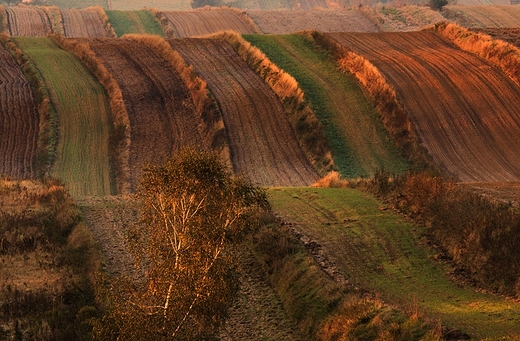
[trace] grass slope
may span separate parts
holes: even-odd
[[[55,162],[52,168],[51,175],[62,179],[72,195],[108,195],[113,193],[113,181],[110,170],[108,144],[110,122],[109,117],[110,113],[105,91],[91,74],[75,56],[61,49],[49,38],[20,38],[13,39],[17,45],[30,57],[40,72],[48,88],[52,105],[57,113],[58,131],[58,139]]]
[[[105,12],[108,15],[110,24],[114,29],[118,37],[120,37],[125,34],[136,33],[140,34],[147,33],[164,37],[164,33],[160,25],[153,14],[149,10],[131,11],[109,10]]]
[[[330,144],[336,165],[343,176],[352,178],[359,177],[365,177],[373,175],[377,169],[383,167],[394,173],[404,172],[408,167],[406,160],[400,156],[399,152],[391,142],[378,117],[374,104],[365,94],[354,77],[342,74],[337,68],[331,56],[313,44],[309,39],[302,35],[244,35],[246,39],[259,48],[276,64],[294,77],[298,82],[311,106],[323,127]]]
[[[280,188],[269,191],[270,202],[281,217],[295,224],[297,228],[321,245],[346,278],[353,283],[377,293],[383,300],[424,316],[440,321],[442,325],[459,329],[479,339],[506,337],[520,337],[520,307],[519,303],[488,294],[480,293],[471,288],[451,282],[446,274],[450,268],[433,259],[434,255],[431,249],[424,245],[426,229],[409,223],[393,212],[385,209],[381,203],[368,194],[350,189]]]

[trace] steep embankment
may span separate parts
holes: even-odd
[[[493,28],[516,27],[520,26],[520,5],[510,6],[509,1],[505,4],[495,5],[476,5],[472,6],[452,5],[445,7],[443,14],[446,18],[462,26],[470,28],[484,28],[489,27]]]
[[[309,185],[317,179],[317,174],[299,146],[280,101],[269,87],[242,59],[235,51],[230,44],[222,40],[210,39],[178,39],[169,41],[173,48],[178,51],[202,78],[206,80],[210,89],[220,105],[230,144],[231,159],[236,173],[246,175],[256,183],[269,186],[276,185],[290,186],[295,185]]]
[[[394,173],[402,172],[408,169],[408,165],[395,146],[391,142],[380,121],[373,102],[363,91],[358,82],[352,75],[339,72],[335,60],[323,49],[314,44],[311,37],[304,35],[288,35],[278,36],[256,35],[248,35],[244,37],[259,48],[277,65],[290,74],[297,80],[318,118],[329,141],[334,158],[335,164],[343,176],[352,178],[372,176],[376,170],[382,167]]]
[[[351,9],[338,9],[334,10],[315,10],[299,11],[277,10],[251,10],[246,12],[263,33],[270,34],[287,34],[305,30],[310,30],[314,29],[323,32],[376,32],[380,29],[363,14],[360,11]]]
[[[520,336],[520,304],[501,297],[476,291],[473,287],[451,281],[456,275],[449,266],[436,258],[425,236],[425,228],[411,224],[370,195],[352,189],[324,189],[286,188],[269,191],[270,201],[278,215],[292,228],[307,236],[308,243],[322,248],[321,254],[326,256],[350,283],[377,294],[384,302],[394,304],[417,317],[431,318],[446,327],[459,329],[479,340],[487,338],[495,340],[504,337],[514,339]],[[344,323],[344,328],[348,329],[348,323]]]
[[[96,39],[87,41],[90,47],[112,75],[120,87],[127,110],[130,123],[130,136],[129,173],[131,189],[135,190],[140,179],[143,166],[150,163],[161,164],[174,151],[185,146],[200,146],[204,148],[209,148],[210,143],[205,140],[199,128],[203,125],[202,119],[196,115],[196,109],[186,85],[179,74],[173,70],[169,62],[162,58],[149,46],[127,39]]]
[[[40,120],[38,111],[34,101],[30,83],[10,53],[0,43],[0,156],[0,173],[16,178],[24,179],[36,177],[35,159],[37,146]]]
[[[52,33],[52,25],[46,11],[41,8],[20,6],[14,7],[5,7],[8,26],[8,33],[12,36],[26,36],[30,37],[35,36],[46,36],[47,34]]]
[[[210,9],[208,10],[202,10],[178,12],[170,11],[158,12],[162,24],[167,37],[172,38],[177,38],[199,36],[210,34],[225,30],[231,30],[240,33],[257,33],[257,29],[249,18],[240,11],[228,9]]]
[[[67,37],[77,37],[75,38],[84,37],[92,38],[101,37],[112,37],[113,33],[111,32],[110,27],[106,25],[106,22],[102,16],[102,8],[91,8],[89,9],[65,9],[61,11],[63,20],[64,34]]]
[[[40,73],[49,91],[51,102],[57,115],[54,119],[57,124],[57,141],[55,153],[55,161],[51,170],[51,175],[58,177],[64,181],[69,192],[74,195],[108,195],[113,193],[113,179],[109,159],[108,141],[111,124],[109,118],[110,112],[107,98],[104,90],[92,75],[75,56],[61,49],[49,38],[30,38],[20,37],[13,39],[23,52],[28,55]]]
[[[520,177],[520,155],[517,151],[520,126],[520,110],[518,103],[520,96],[520,88],[503,73],[474,55],[460,50],[431,32],[412,32],[406,33],[364,34],[345,33],[326,34],[346,48],[366,58],[379,69],[396,91],[398,97],[410,117],[423,144],[433,157],[435,162],[462,181],[518,181]]]

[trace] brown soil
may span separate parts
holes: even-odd
[[[179,74],[175,72],[167,61],[159,57],[149,46],[125,39],[96,38],[88,41],[91,48],[101,60],[117,82],[122,92],[129,117],[130,125],[130,154],[129,159],[131,191],[135,190],[141,177],[143,166],[147,164],[161,164],[176,150],[188,146],[199,146],[203,148],[209,148],[209,143],[203,139],[199,129],[202,125],[202,119],[195,116],[195,107],[186,86]]]
[[[494,39],[498,39],[509,43],[516,46],[516,47],[520,48],[520,28],[492,28],[474,29],[475,31],[483,33],[488,35],[494,38]]]
[[[244,174],[257,184],[269,186],[287,186],[310,185],[319,177],[301,149],[278,97],[260,77],[243,61],[228,42],[211,39],[177,39],[169,42],[208,84],[208,87],[220,105],[230,144],[231,159],[236,173]]]
[[[465,184],[471,189],[484,196],[498,201],[504,203],[511,205],[515,207],[520,207],[520,182],[493,182],[491,183],[471,183]]]
[[[161,12],[170,23],[172,30],[167,37],[174,38],[200,36],[214,33],[225,30],[230,30],[245,34],[250,33],[255,33],[254,27],[241,16],[234,11],[213,9],[215,10],[180,11],[171,11]]]
[[[16,62],[13,58],[11,54],[0,44],[0,154],[2,157],[0,160],[0,174],[4,174],[16,178],[36,178],[36,171],[34,165],[34,159],[37,147],[39,127],[39,117],[37,109],[34,103],[33,96],[29,82]]]
[[[462,26],[472,28],[481,28],[492,27],[496,28],[505,27],[518,27],[520,20],[520,5],[510,6],[508,0],[506,4],[502,3],[499,5],[485,5],[463,6],[448,6],[443,10],[443,14],[445,17]]]
[[[84,9],[63,9],[61,12],[63,20],[64,33],[66,37],[87,37],[91,38],[106,37],[110,37],[110,33],[106,29],[103,21],[98,12]]]
[[[520,89],[503,73],[472,54],[461,51],[431,32],[410,32],[406,33],[359,34],[351,33],[329,34],[339,43],[370,60],[396,89],[397,96],[408,113],[422,142],[436,162],[461,181],[465,182],[520,181],[520,154],[518,148],[520,125]]]
[[[52,25],[47,13],[43,10],[36,7],[30,8],[22,6],[12,7],[6,7],[5,8],[7,16],[7,23],[9,34],[12,36],[45,36],[50,33],[52,33]]]
[[[379,31],[378,27],[363,14],[356,10],[341,10],[313,10],[306,11],[270,10],[266,11],[258,10],[247,11],[247,13],[264,34],[288,34],[305,30],[317,30],[323,32],[375,32]]]

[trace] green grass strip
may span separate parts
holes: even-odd
[[[109,162],[108,142],[110,126],[110,114],[108,101],[105,91],[92,75],[75,56],[61,49],[49,38],[35,38],[19,37],[13,39],[20,48],[32,61],[41,74],[49,93],[50,100],[57,114],[58,143],[57,141],[55,162],[52,168],[51,175],[60,178],[65,182],[70,193],[76,196],[89,195],[108,195],[113,194],[114,183]]]
[[[269,190],[270,201],[276,211],[287,220],[296,224],[297,228],[323,246],[331,260],[337,265],[348,280],[379,294],[384,301],[395,304],[408,311],[440,321],[442,325],[459,329],[478,339],[509,337],[520,337],[520,304],[494,295],[477,292],[474,288],[452,282],[448,277],[449,267],[434,259],[434,255],[431,249],[425,245],[426,228],[415,226],[392,211],[383,209],[383,205],[369,194],[351,189],[281,188]]]
[[[400,173],[406,171],[409,167],[408,162],[401,155],[390,139],[378,117],[374,104],[365,94],[356,79],[352,76],[345,75],[336,67],[334,59],[325,51],[317,46],[304,35],[292,34],[294,35],[245,35],[244,38],[259,48],[276,64],[294,77],[298,82],[316,115],[323,127],[330,144],[336,165],[343,176],[351,178],[372,176],[378,168],[384,168],[393,173]]]
[[[120,37],[125,34],[135,33],[140,34],[146,33],[149,34],[158,35],[164,38],[164,33],[159,23],[153,13],[147,10],[131,11],[107,10],[106,12],[109,18],[110,23],[114,29],[118,37]]]

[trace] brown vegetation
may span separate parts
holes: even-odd
[[[492,64],[498,67],[513,80],[516,84],[520,86],[520,49],[512,44],[494,39],[490,36],[485,34],[473,32],[455,24],[441,23],[435,26],[434,31],[446,39],[452,42],[463,50],[476,54]]]
[[[93,38],[100,37],[116,37],[115,33],[109,23],[105,12],[100,8],[95,7],[87,9],[65,9],[61,10],[63,21],[64,35],[67,37],[78,37],[76,38],[85,37]]]
[[[501,40],[511,44],[520,49],[520,28],[482,28],[480,29],[472,29],[472,31],[483,33],[490,36],[496,40]]]
[[[363,85],[374,100],[382,122],[397,146],[405,151],[408,158],[418,166],[422,168],[430,163],[429,158],[424,149],[419,144],[419,140],[407,113],[397,98],[395,90],[377,68],[366,58],[338,42],[334,35],[327,35],[315,31],[311,34],[316,41],[335,55],[343,72],[348,72],[354,75]]]
[[[282,103],[290,123],[298,140],[300,146],[319,174],[324,174],[334,168],[334,163],[330,148],[319,123],[313,111],[306,102],[303,91],[299,87],[297,81],[290,75],[278,67],[273,63],[257,48],[253,46],[239,35],[232,32],[223,32],[213,36],[218,38],[227,40],[234,48],[240,56],[253,70],[260,75],[276,94]]]
[[[116,33],[112,27],[109,21],[109,19],[105,11],[102,7],[98,6],[94,6],[86,8],[86,11],[91,11],[96,12],[99,16],[104,25],[105,29],[107,33],[107,37],[117,37]]]
[[[246,176],[256,183],[268,186],[277,185],[308,185],[316,180],[317,174],[299,146],[280,101],[275,94],[240,57],[225,40],[192,38],[169,40],[173,48],[179,52],[187,62],[194,66],[194,70],[208,82],[208,86],[220,105],[229,140],[231,159],[235,172]]]
[[[503,73],[475,55],[461,50],[435,33],[424,32],[369,34],[342,33],[334,34],[325,34],[351,50],[365,57],[378,68],[396,89],[396,94],[408,114],[411,118],[423,144],[428,150],[437,165],[443,166],[445,170],[462,181],[518,181],[520,174],[517,166],[520,161],[516,146],[510,141],[517,141],[520,127],[520,110],[516,104],[520,95],[520,88]],[[407,123],[407,129],[403,133],[412,129],[411,125]]]
[[[46,11],[48,16],[51,23],[53,33],[56,34],[64,35],[64,24],[63,20],[62,13],[58,7],[56,6],[45,6],[40,8]]]
[[[127,110],[123,99],[123,95],[116,81],[99,58],[96,56],[87,43],[77,40],[66,39],[61,36],[52,36],[53,40],[63,49],[77,56],[95,76],[107,92],[109,100],[113,125],[110,140],[111,159],[116,181],[117,193],[127,193],[130,191],[129,184],[129,151],[131,128]]]
[[[50,33],[52,33],[52,25],[46,11],[38,7],[15,6],[17,7],[4,7],[7,15],[8,29],[10,36],[45,36]]]

